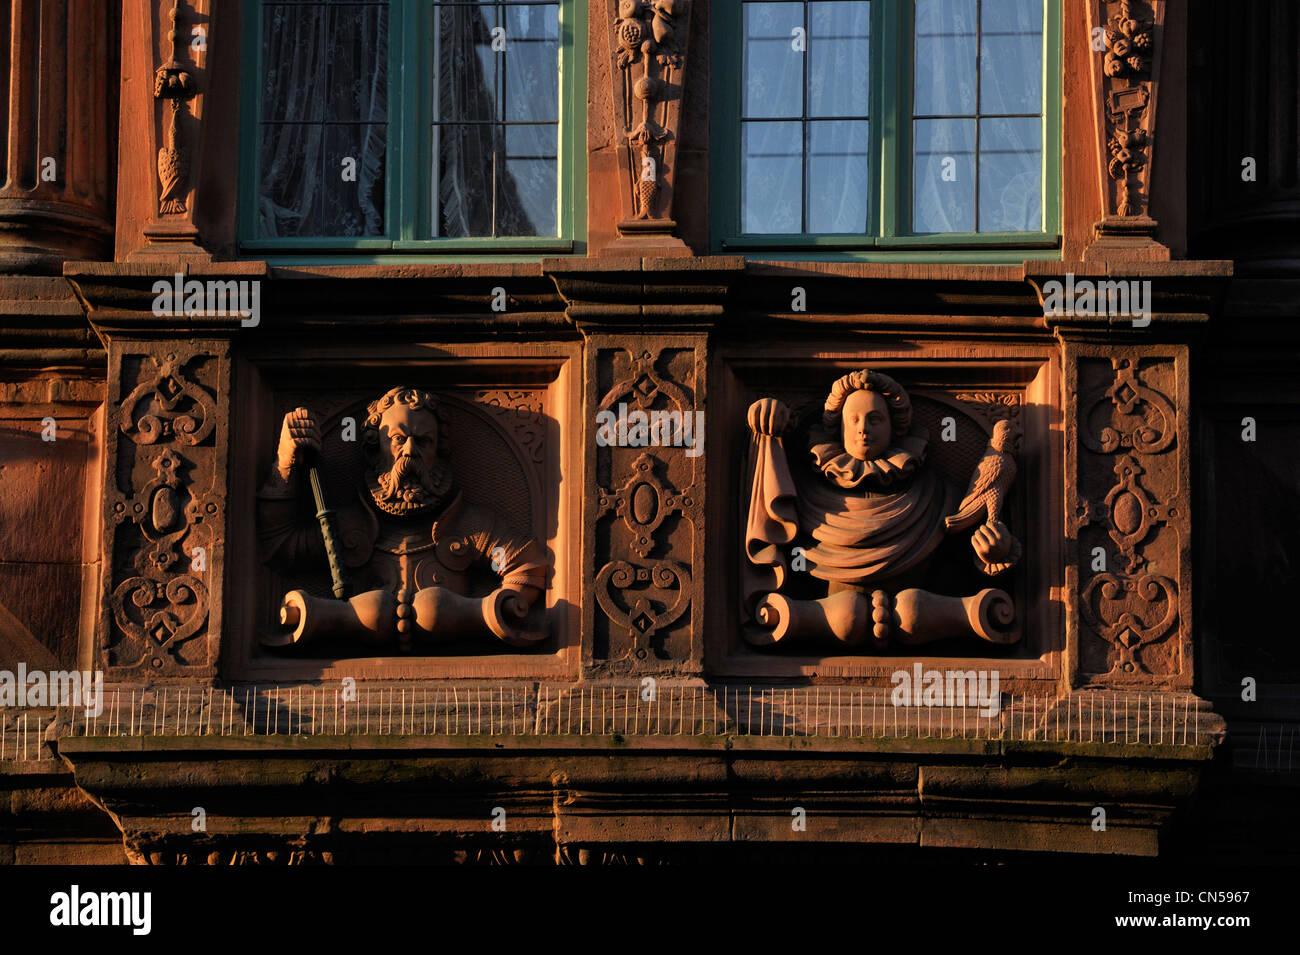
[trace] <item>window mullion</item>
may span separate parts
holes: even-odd
[[[388,228],[389,236],[408,241],[418,235],[419,223],[417,197],[419,192],[416,180],[419,163],[409,157],[422,155],[417,125],[421,100],[420,90],[412,85],[426,72],[420,68],[421,5],[396,3],[389,7],[389,130],[386,178],[389,184],[386,199],[386,214],[390,223],[396,223],[396,229]],[[394,28],[401,31],[401,38],[395,43]],[[415,69],[405,68],[410,63],[417,64]]]
[[[980,203],[980,142],[982,121],[982,49],[983,45],[982,18],[982,0],[976,0],[975,27],[976,48],[975,53],[974,154],[973,158],[974,180],[974,189],[973,193],[974,213],[973,231],[977,233],[981,231]]]
[[[802,72],[802,104],[801,129],[801,232],[808,233],[808,134],[809,98],[808,94],[809,76],[809,62],[811,55],[811,39],[809,35],[808,8],[808,0],[802,0],[802,23],[805,39],[805,49],[800,61]]]
[[[876,154],[880,163],[878,193],[880,200],[880,225],[876,232],[877,236],[890,237],[907,232],[907,197],[910,186],[910,168],[908,161],[910,130],[907,115],[910,109],[912,78],[912,58],[909,40],[911,21],[911,0],[886,0],[882,4],[879,28],[879,64],[878,79],[880,119],[877,124],[880,128],[879,148]]]

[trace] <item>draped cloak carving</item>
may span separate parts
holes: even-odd
[[[882,458],[865,462],[852,458],[834,438],[814,430],[810,452],[817,469],[804,469],[796,485],[780,438],[756,433],[751,448],[751,497],[745,540],[746,559],[745,598],[750,611],[762,594],[779,589],[789,572],[783,549],[802,532],[817,542],[805,552],[811,574],[819,579],[861,585],[909,572],[931,556],[945,536],[944,518],[955,506],[955,493],[932,468],[923,467],[927,441],[923,433],[912,432],[896,442]]]

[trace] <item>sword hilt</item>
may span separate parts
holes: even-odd
[[[326,505],[317,466],[312,465],[309,470],[309,476],[317,512],[316,516],[320,524],[321,532],[330,569],[334,596],[338,599],[343,599],[347,592],[347,585],[339,552],[338,542],[333,520],[335,514]]]

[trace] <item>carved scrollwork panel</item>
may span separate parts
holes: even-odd
[[[1152,674],[1140,651],[1145,647],[1168,637],[1178,615],[1177,586],[1167,577],[1148,574],[1137,576],[1104,573],[1093,577],[1081,595],[1080,609],[1089,626],[1112,645],[1116,654],[1114,669],[1126,675]]]
[[[108,472],[111,477],[104,496],[106,517],[104,595],[97,640],[103,666],[113,675],[207,675],[215,670],[220,622],[219,604],[226,497],[226,420],[229,412],[227,343],[161,343],[113,342],[110,349],[109,435]]]
[[[1076,364],[1070,402],[1078,418],[1074,460],[1071,464],[1072,499],[1066,524],[1078,547],[1077,593],[1072,600],[1077,609],[1079,681],[1084,684],[1145,684],[1188,685],[1191,679],[1188,479],[1185,350],[1127,348],[1121,357],[1101,346],[1072,346]]]
[[[639,671],[702,661],[700,598],[695,571],[702,542],[704,519],[702,484],[703,416],[699,408],[704,345],[682,347],[682,340],[645,339],[628,348],[625,340],[602,339],[592,358],[596,364],[588,398],[596,410],[594,459],[587,493],[595,546],[590,582],[594,599],[593,658],[597,665],[623,671]]]
[[[630,547],[639,557],[646,558],[656,545],[654,534],[672,512],[682,513],[694,504],[690,490],[679,493],[661,479],[657,472],[657,460],[648,454],[641,454],[633,464],[630,474],[622,487],[613,492],[600,488],[599,505],[602,510],[615,510],[633,536]]]
[[[659,561],[648,567],[621,561],[614,561],[605,565],[596,576],[596,596],[602,610],[615,625],[624,629],[631,644],[630,656],[639,661],[646,661],[654,651],[653,641],[658,632],[671,626],[684,614],[690,603],[691,575],[685,565],[674,561]]]
[[[1169,449],[1175,438],[1175,410],[1168,397],[1142,383],[1138,373],[1136,360],[1130,357],[1117,357],[1110,359],[1115,376],[1107,389],[1084,410],[1082,437],[1088,449],[1098,453],[1109,454],[1121,449],[1132,449],[1141,454],[1154,454]],[[1107,415],[1111,416],[1109,421],[1099,420]],[[1104,407],[1108,401],[1111,409]]]

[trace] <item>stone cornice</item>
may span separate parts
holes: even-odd
[[[263,283],[261,334],[321,330],[332,337],[427,334],[453,339],[565,336],[580,330],[718,330],[725,335],[749,338],[755,328],[797,334],[909,329],[921,335],[946,333],[1039,337],[1060,329],[1122,334],[1132,322],[1119,316],[1044,316],[1044,283],[1051,281],[1150,281],[1153,324],[1162,330],[1201,325],[1221,309],[1233,266],[1225,261],[1027,262],[1017,265],[976,265],[755,261],[733,256],[647,258],[643,257],[547,258],[537,262],[273,267],[261,261],[196,264],[183,262],[69,263],[63,270],[93,329],[101,336],[228,336],[241,333],[240,317],[205,314],[157,315],[154,310],[154,282],[177,274],[204,282],[254,280]]]
[[[1015,850],[1154,855],[1165,820],[1191,797],[1218,738],[1196,747],[967,739],[850,740],[770,737],[352,737],[63,738],[58,753],[74,772],[77,785],[107,809],[122,828],[129,851],[141,861],[193,861],[253,848],[348,855],[379,833],[407,849],[457,845],[564,856],[567,850],[743,844],[762,847],[797,839],[842,845],[983,846]],[[192,832],[191,808],[198,803],[207,809],[207,833]],[[1090,825],[1096,805],[1107,805],[1111,826],[1101,833]],[[791,836],[791,806],[805,809],[808,827]],[[492,828],[494,807],[504,807],[509,821],[505,833]],[[372,801],[377,786],[385,793],[381,809]]]

